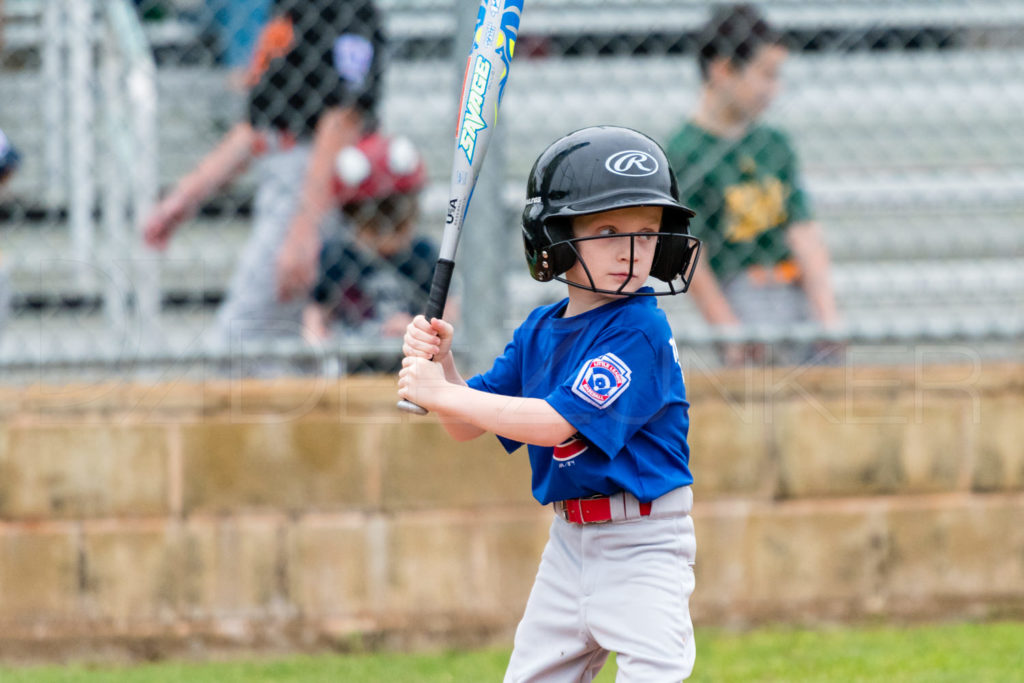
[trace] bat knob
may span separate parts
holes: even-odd
[[[408,400],[403,399],[397,402],[397,406],[399,410],[412,414],[420,415],[424,415],[428,414],[428,411],[420,406]]]

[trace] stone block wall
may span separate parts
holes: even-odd
[[[526,454],[507,455],[492,438],[454,444],[432,417],[416,418],[395,412],[392,377],[333,380],[91,385],[0,390],[0,656],[84,654],[111,648],[144,657],[208,646],[274,649],[406,647],[510,642],[543,548],[551,513],[531,500]],[[694,617],[701,624],[876,618],[972,618],[1024,612],[1024,365],[818,368],[688,372],[698,554]]]

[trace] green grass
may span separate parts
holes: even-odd
[[[1024,623],[991,623],[906,627],[831,628],[816,630],[769,628],[740,633],[698,628],[698,663],[691,681],[709,683],[750,682],[851,683],[882,680],[886,683],[935,682],[1007,683],[1024,680]],[[0,668],[0,680],[4,683],[95,683],[112,681],[130,683],[195,683],[380,682],[423,683],[500,681],[508,658],[506,649],[424,655],[323,655],[208,663],[188,662],[166,662],[128,667],[91,666]],[[614,680],[615,664],[611,660],[597,680],[606,683]]]

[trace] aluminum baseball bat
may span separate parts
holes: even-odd
[[[462,87],[445,226],[429,294],[425,315],[427,320],[442,317],[455,265],[455,256],[465,217],[497,120],[498,111],[507,80],[515,47],[524,0],[481,0],[471,48],[468,58]],[[422,415],[428,412],[416,404],[403,399],[397,403],[400,410]]]

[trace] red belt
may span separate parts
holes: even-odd
[[[561,513],[565,520],[572,523],[583,524],[600,523],[612,521],[611,500],[609,495],[589,498],[576,498],[555,502],[555,508]],[[641,516],[650,516],[652,503],[639,502],[639,512]]]

